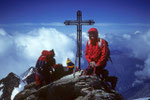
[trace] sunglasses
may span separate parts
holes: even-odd
[[[94,33],[89,33],[89,36],[92,37],[96,36],[96,34]]]

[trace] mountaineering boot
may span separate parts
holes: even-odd
[[[111,83],[111,87],[114,91],[115,90],[118,78],[114,76],[109,76],[107,79],[107,81]]]

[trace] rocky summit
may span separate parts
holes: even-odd
[[[100,79],[94,76],[81,75],[83,76],[78,75],[74,78],[73,79],[73,75],[69,75],[62,78],[47,85],[40,88],[38,88],[34,82],[25,86],[23,90],[15,96],[14,100],[123,100],[123,97],[118,93],[114,90],[111,89],[110,86]]]
[[[11,100],[12,90],[13,92],[14,88],[19,86],[20,82],[20,78],[18,76],[11,72],[12,73],[7,74],[9,75],[7,76],[1,80],[0,81],[0,86],[1,84],[0,89],[1,93],[0,98],[0,100]]]

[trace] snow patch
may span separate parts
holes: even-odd
[[[19,86],[19,87],[14,88],[14,89],[11,96],[11,100],[13,100],[16,94],[17,94],[21,91],[22,91],[24,87],[26,84],[25,83],[21,81],[20,85]]]
[[[4,86],[3,84],[0,84],[0,88]]]
[[[66,76],[60,79],[63,79],[61,80],[66,79],[70,79],[74,78],[73,73],[71,74]],[[77,77],[82,74],[80,73],[83,71],[79,71],[75,73],[75,77]]]
[[[34,73],[34,68],[30,68],[28,72],[27,70],[27,73],[24,74],[27,74],[23,76],[23,80],[24,80],[33,73]]]
[[[3,89],[0,89],[0,97],[1,99],[1,95],[3,94]],[[4,85],[5,84],[0,84],[0,88],[2,88]]]

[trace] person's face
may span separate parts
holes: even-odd
[[[95,40],[96,40],[96,33],[92,32],[90,34],[89,32],[89,37],[92,41]]]

